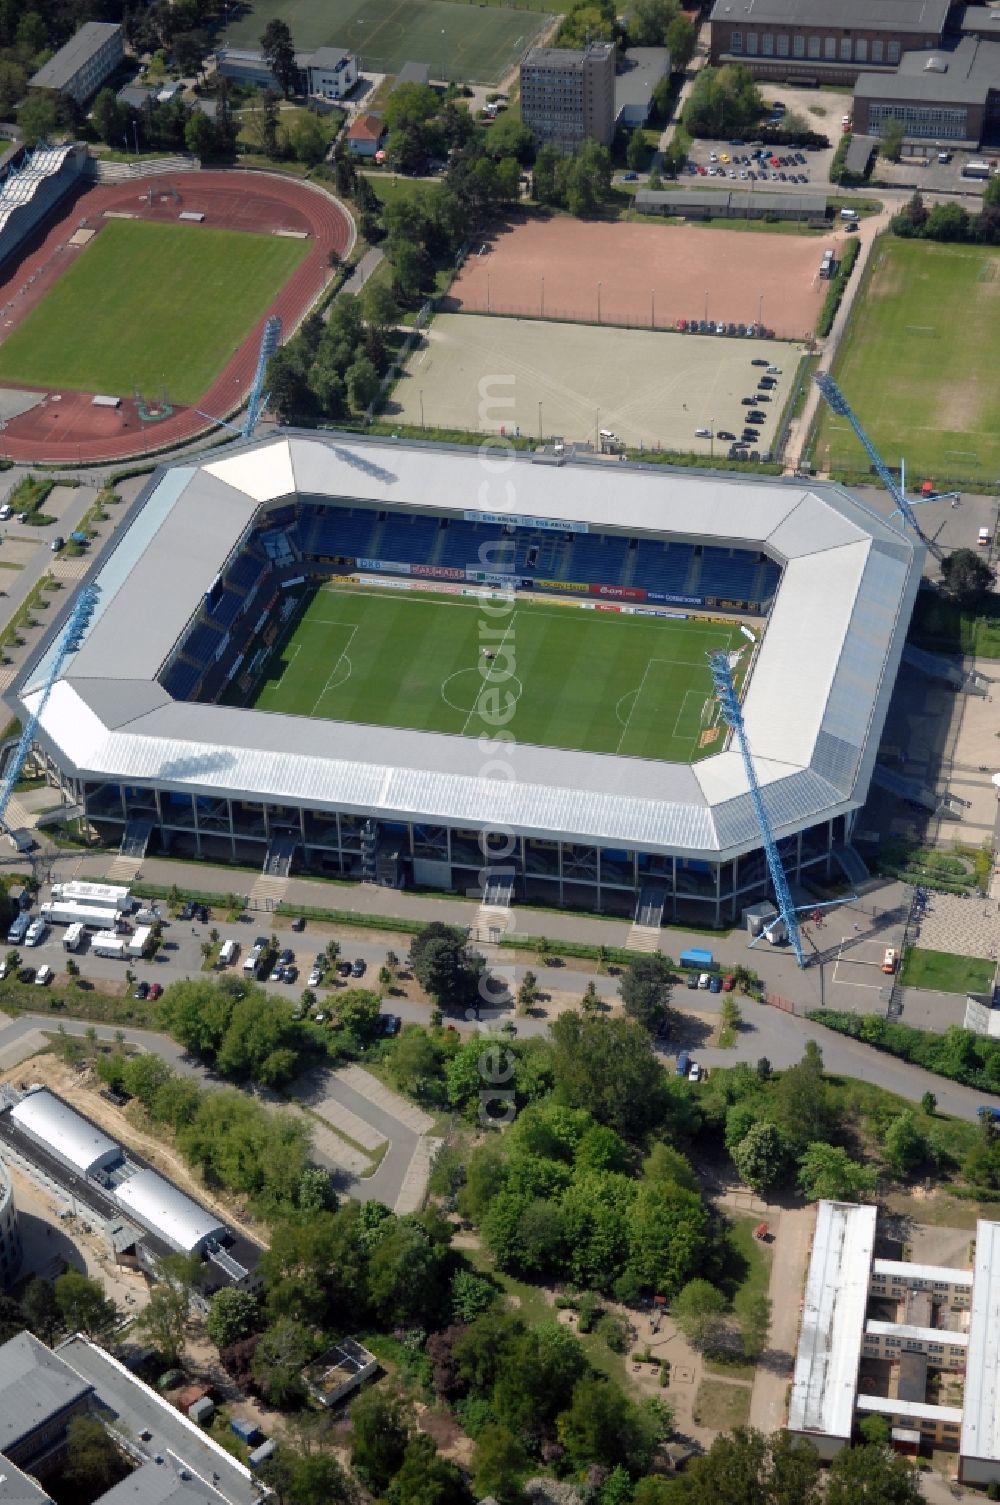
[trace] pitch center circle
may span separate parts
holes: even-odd
[[[463,714],[471,714],[475,709],[484,690],[488,688],[494,688],[513,696],[515,701],[519,701],[523,693],[523,684],[517,675],[495,679],[481,673],[478,668],[468,668],[456,671],[445,679],[441,687],[442,698],[449,707]]]

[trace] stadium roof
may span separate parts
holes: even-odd
[[[29,80],[29,87],[63,90],[71,85],[82,68],[116,33],[121,34],[122,28],[118,23],[87,21]]]
[[[837,1438],[850,1439],[875,1236],[877,1207],[820,1201],[806,1285],[789,1409],[788,1430],[802,1434],[816,1433]]]
[[[925,32],[941,35],[952,0],[839,0],[835,10],[831,10],[828,0],[716,0],[709,19],[714,23],[725,22],[783,25],[790,27],[810,27],[888,31],[900,34]]]
[[[185,1253],[201,1250],[207,1240],[225,1235],[226,1227],[204,1208],[154,1171],[144,1168],[115,1187],[115,1199],[133,1216],[172,1247]]]
[[[979,1220],[977,1224],[973,1290],[969,1321],[969,1344],[966,1364],[960,1449],[961,1456],[990,1460],[1000,1460],[1000,1223]]]
[[[477,449],[290,432],[155,472],[126,530],[95,574],[102,595],[85,640],[56,683],[41,719],[40,735],[63,767],[81,775],[198,794],[269,799],[396,820],[446,819],[473,827],[700,857],[730,857],[759,847],[759,835],[740,754],[731,747],[692,766],[516,744],[504,750],[515,777],[489,778],[476,739],[325,721],[173,699],[154,678],[253,523],[259,504],[291,498],[462,514],[564,520],[604,532],[676,537],[768,550],[785,568],[744,699],[746,723],[770,817],[779,835],[793,833],[863,803],[920,575],[923,549],[835,485],[775,479],[580,460],[560,466],[536,464],[529,455],[505,455],[502,480]],[[54,622],[45,650],[21,681],[20,701],[33,711],[60,626]]]
[[[60,1159],[71,1166],[82,1175],[90,1175],[95,1170],[112,1164],[121,1158],[121,1148],[99,1129],[46,1089],[25,1094],[11,1110],[11,1117],[28,1137],[36,1140]]]
[[[150,1485],[150,1493],[130,1493],[122,1487],[101,1499],[114,1499],[115,1505],[135,1498],[142,1505],[199,1505],[208,1499],[219,1505],[221,1499],[231,1505],[259,1505],[264,1492],[248,1468],[105,1351],[78,1334],[60,1343],[53,1356],[93,1387],[98,1402],[97,1415],[137,1442],[149,1458],[162,1457],[166,1462],[138,1470],[131,1479]],[[200,1490],[183,1492],[166,1481],[153,1486],[151,1467],[170,1471],[183,1469],[194,1475]]]
[[[24,1330],[0,1346],[0,1453],[13,1449],[50,1419],[60,1415],[88,1396],[93,1388],[90,1381],[76,1372],[30,1333]]]

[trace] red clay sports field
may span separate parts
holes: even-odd
[[[204,412],[221,417],[233,411],[246,396],[253,377],[264,319],[274,313],[281,318],[286,340],[320,293],[330,269],[330,252],[346,255],[354,238],[350,216],[325,192],[281,176],[241,171],[201,171],[95,187],[67,200],[58,217],[32,246],[0,276],[0,336],[6,337],[34,308],[81,253],[67,243],[76,230],[89,229],[98,233],[111,220],[122,217],[176,224],[179,212],[203,214],[205,224],[219,229],[293,235],[310,239],[310,251],[275,297],[271,305],[197,404]],[[192,407],[175,407],[171,415],[156,422],[142,422],[133,399],[123,399],[119,408],[92,407],[93,394],[49,389],[43,401],[7,421],[0,436],[0,453],[11,460],[27,463],[81,464],[121,459],[185,443],[212,426]],[[122,330],[122,339],[132,338],[132,331]]]

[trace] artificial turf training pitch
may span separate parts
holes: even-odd
[[[316,592],[292,632],[267,663],[252,705],[263,711],[473,737],[496,725],[483,719],[511,693],[517,705],[505,727],[519,743],[672,762],[688,762],[720,749],[721,738],[706,653],[719,648],[740,654],[735,677],[746,667],[750,646],[736,623],[665,619],[517,601],[506,615],[486,615],[476,601],[323,587]],[[484,643],[495,653],[492,663],[483,657]]]
[[[168,225],[136,221],[107,222],[45,297],[0,346],[0,381],[129,397],[137,387],[145,397],[166,393],[170,403],[193,404],[201,398],[310,250],[312,242],[276,236],[211,229],[201,225]]]

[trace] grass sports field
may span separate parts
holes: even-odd
[[[706,654],[710,649],[750,650],[736,622],[719,624],[581,611],[576,607],[518,602],[501,620],[502,644],[495,638],[493,669],[483,657],[479,625],[485,619],[475,600],[325,587],[316,592],[287,642],[275,650],[253,704],[263,711],[476,737],[485,728],[477,707],[484,690],[514,693],[517,706],[508,728],[520,743],[685,763],[720,748],[718,737],[704,737],[717,723]]]
[[[904,455],[911,482],[994,479],[1000,474],[1000,386],[991,352],[1000,348],[1000,253],[996,249],[883,238],[862,288],[834,373],[886,463],[895,466]],[[845,421],[833,417],[823,405],[812,456],[819,468],[867,469],[867,459]]]
[[[432,79],[485,84],[497,82],[533,42],[548,19],[539,10],[451,3],[447,0],[259,0],[238,19],[230,17],[226,34],[230,45],[255,48],[266,25],[276,17],[288,23],[298,49],[311,50],[327,45],[343,47],[359,55],[362,67],[368,71],[397,74],[408,59],[428,63]]]
[[[159,395],[166,386],[171,403],[194,404],[205,392],[311,248],[309,242],[269,235],[245,234],[190,225],[166,225],[133,221],[107,222],[70,269],[0,347],[0,381],[130,397],[137,385],[144,396]]]

